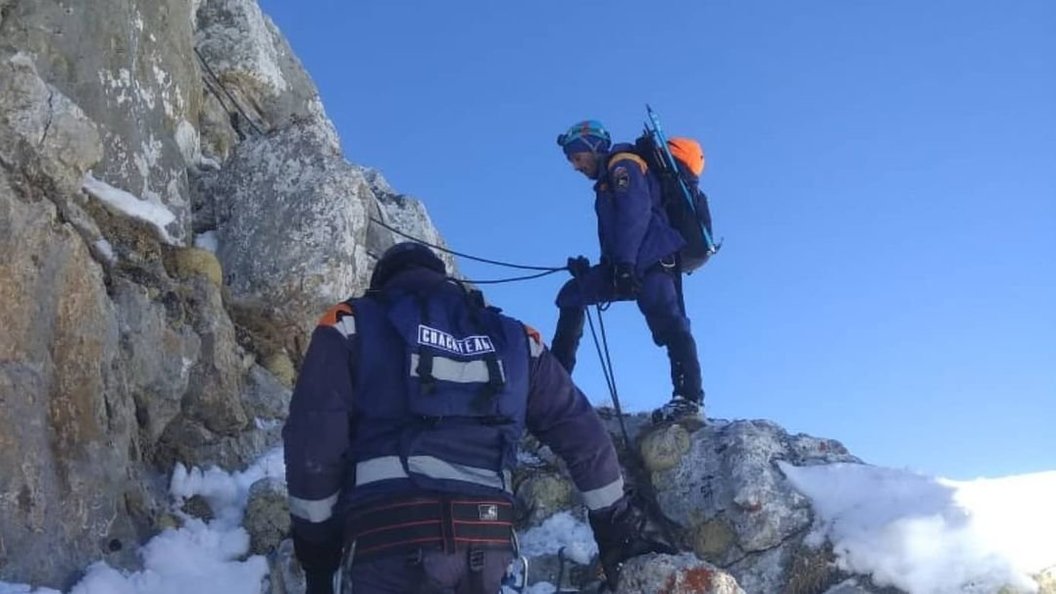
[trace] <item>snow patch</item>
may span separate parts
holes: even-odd
[[[190,7],[190,14],[191,30],[196,31],[198,27],[197,16],[198,10],[203,0],[191,0]]]
[[[134,218],[151,224],[156,230],[161,240],[171,245],[176,243],[165,227],[175,221],[176,216],[163,205],[143,200],[125,191],[113,187],[106,183],[96,179],[89,172],[83,181],[82,189],[90,195],[104,203],[107,207]]]
[[[194,467],[189,469],[181,464],[176,464],[170,483],[170,492],[179,503],[196,495],[204,497],[208,502],[216,517],[213,523],[219,522],[221,526],[239,527],[247,500],[250,487],[259,480],[265,478],[276,478],[285,481],[285,468],[281,446],[268,452],[252,466],[241,472],[228,473],[214,466],[204,470]]]
[[[258,430],[267,431],[280,427],[283,423],[283,421],[276,419],[262,419],[257,416],[254,420],[254,425]]]
[[[548,518],[540,525],[525,532],[518,537],[521,553],[529,557],[556,554],[564,547],[566,557],[579,564],[588,564],[597,551],[592,531],[586,523],[578,519],[568,511],[557,513]]]
[[[106,263],[112,265],[117,261],[112,245],[105,239],[99,239],[93,243],[93,245],[99,254],[99,255],[103,257]]]
[[[1056,547],[1051,546],[1056,524],[1056,471],[1005,478],[962,482],[919,475],[910,472],[855,464],[839,464],[799,467],[779,461],[782,470],[796,489],[811,498],[819,521],[810,542],[818,544],[827,538],[833,545],[840,568],[858,574],[871,574],[878,585],[895,587],[916,594],[936,594],[952,592],[991,593],[1008,586],[1027,592],[1036,592],[1038,586],[1029,576],[1056,564]]]
[[[195,360],[185,357],[181,357],[181,364],[180,375],[181,381],[186,381],[190,376],[190,372],[194,364]]]
[[[200,159],[200,139],[198,130],[187,120],[181,119],[177,125],[174,137],[186,164],[190,165],[197,164]]]
[[[132,98],[129,90],[132,86],[132,80],[131,73],[128,69],[122,68],[115,73],[108,70],[104,70],[99,72],[100,83],[105,87],[118,92],[112,96],[119,107],[125,103],[130,102]]]
[[[199,495],[206,497],[217,518],[208,522],[184,516],[184,525],[177,529],[166,529],[137,551],[143,562],[143,570],[133,572],[118,570],[102,561],[88,567],[82,580],[71,589],[69,594],[179,594],[187,592],[198,594],[260,594],[270,569],[266,559],[259,555],[248,556],[250,541],[248,533],[240,525],[250,486],[259,479],[271,477],[283,479],[285,473],[281,448],[274,448],[243,472],[227,473],[216,468],[205,471],[177,466],[172,476],[170,493],[178,499]],[[46,588],[34,589],[27,585],[0,582],[0,594],[63,594],[56,590]]]
[[[141,151],[133,155],[133,159],[137,170],[142,178],[149,179],[151,170],[158,163],[161,158],[164,145],[151,134],[149,140],[145,141],[141,143]]]
[[[197,235],[194,241],[195,247],[209,251],[214,253],[218,252],[219,241],[216,231],[210,230]]]
[[[200,169],[206,170],[219,171],[222,167],[221,163],[217,158],[201,155],[198,161],[198,165]]]

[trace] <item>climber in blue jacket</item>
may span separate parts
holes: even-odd
[[[686,242],[669,222],[662,202],[659,180],[630,144],[612,145],[610,135],[598,121],[588,120],[574,125],[558,137],[558,143],[573,168],[594,182],[595,208],[601,256],[599,264],[591,266],[585,257],[569,258],[568,264],[574,278],[563,286],[556,299],[560,316],[550,350],[570,374],[573,370],[585,320],[585,308],[590,305],[625,300],[635,300],[646,321],[656,345],[667,347],[673,388],[671,401],[653,413],[654,420],[661,421],[700,415],[704,396],[696,344],[679,295],[677,253]]]
[[[343,551],[352,556],[349,580],[356,594],[411,592],[494,594],[514,554],[512,475],[523,430],[528,430],[563,459],[588,511],[607,577],[615,582],[620,563],[631,555],[671,549],[644,539],[636,532],[642,513],[627,495],[613,443],[593,408],[531,328],[483,304],[483,298],[447,277],[443,262],[428,248],[412,242],[392,246],[377,263],[366,296],[340,303],[323,316],[315,329],[293,395],[283,437],[295,553],[305,570],[308,594],[330,594]]]

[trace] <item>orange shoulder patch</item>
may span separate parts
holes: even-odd
[[[529,343],[530,356],[537,357],[545,350],[545,345],[539,332],[531,326],[524,324]]]
[[[636,164],[643,174],[647,172],[648,167],[644,159],[636,154],[628,152],[622,152],[614,155],[610,160],[608,166],[611,171],[618,163],[630,161]]]
[[[317,325],[321,326],[334,326],[338,324],[342,317],[353,314],[353,311],[351,307],[348,303],[343,302],[334,306],[319,318]]]
[[[541,344],[542,340],[541,335],[538,330],[524,323],[525,330],[529,338]]]

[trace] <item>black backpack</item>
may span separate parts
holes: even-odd
[[[688,274],[703,266],[718,249],[712,240],[712,223],[707,195],[698,187],[698,179],[690,169],[691,165],[679,160],[671,150],[671,143],[688,141],[699,147],[695,140],[677,138],[667,142],[658,131],[648,129],[636,140],[634,152],[645,160],[650,170],[655,172],[660,182],[663,204],[670,223],[681,235],[687,243],[679,252],[681,271]]]

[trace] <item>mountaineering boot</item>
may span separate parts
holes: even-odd
[[[653,411],[651,417],[654,424],[687,420],[695,420],[701,422],[705,421],[703,415],[699,401],[695,401],[687,399],[679,395],[675,395],[669,402],[658,408]]]
[[[670,338],[667,343],[668,354],[670,362],[673,393],[671,401],[653,412],[652,419],[657,423],[691,417],[704,418],[700,410],[703,402],[703,392],[701,384],[701,374],[695,341],[688,332]]]
[[[585,322],[585,308],[560,308],[559,318],[550,350],[567,372],[571,375],[576,362],[576,354],[583,331]]]

